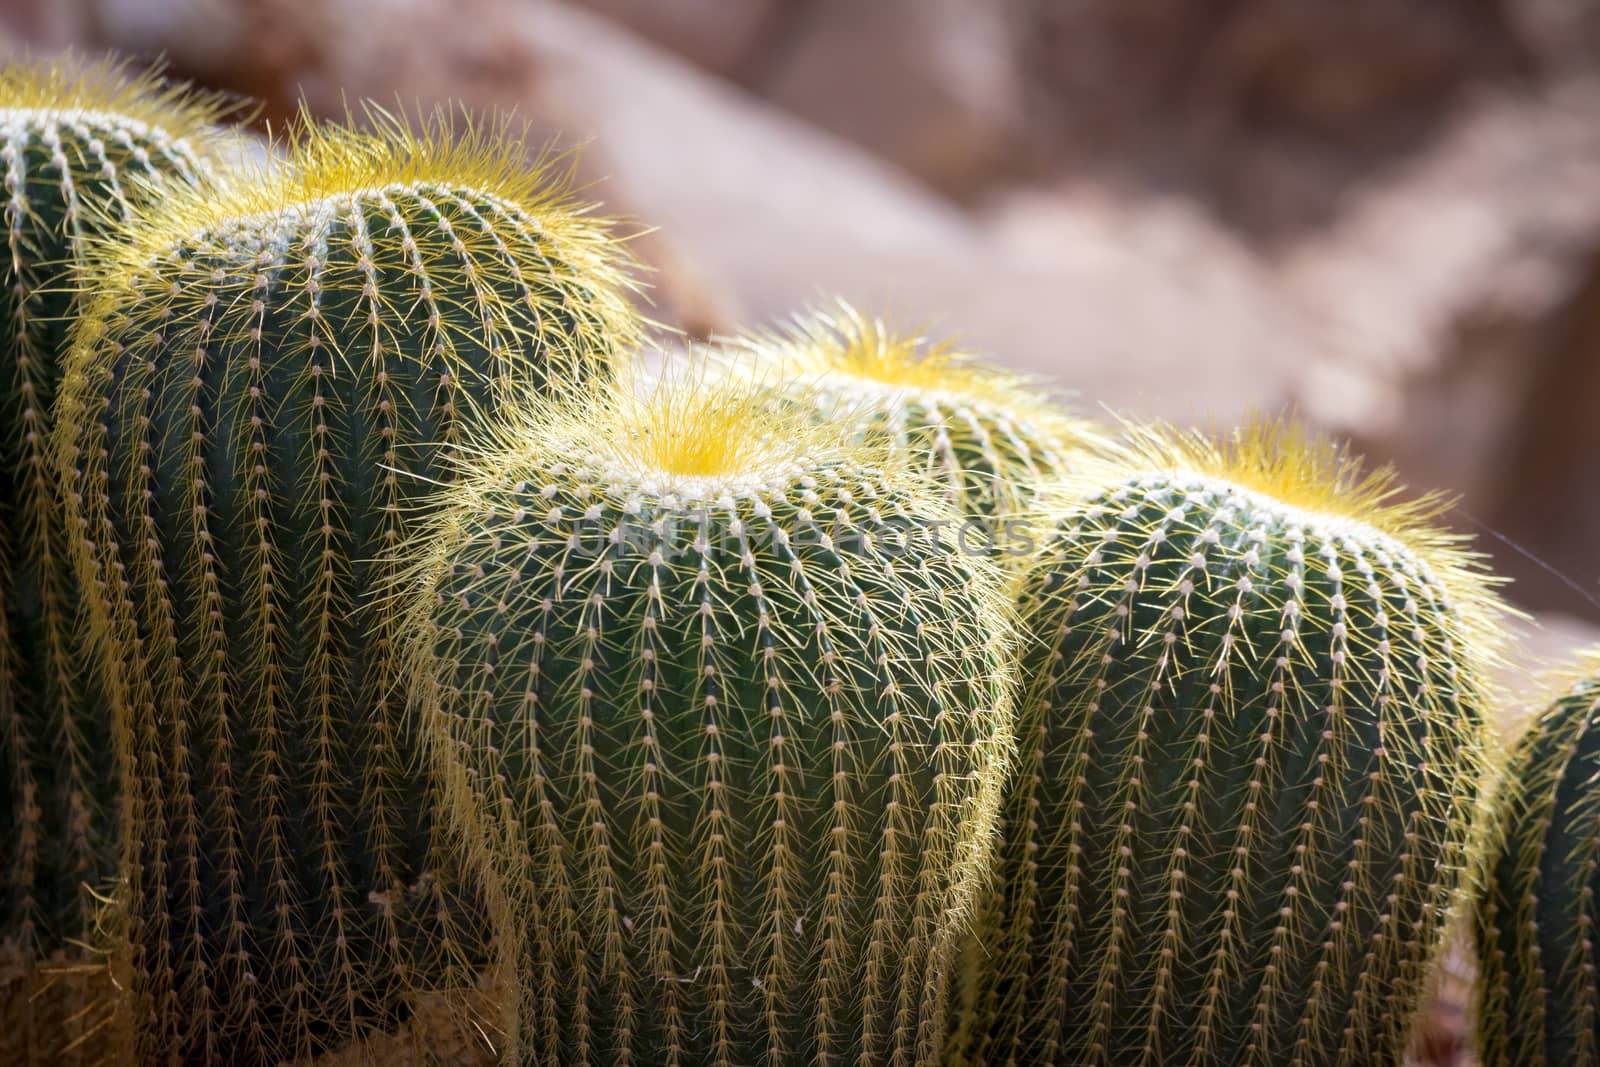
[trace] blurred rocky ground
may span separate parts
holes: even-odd
[[[105,49],[167,58],[177,73],[263,100],[262,122],[282,123],[303,99],[315,114],[339,115],[363,96],[406,109],[454,100],[475,111],[512,107],[547,137],[584,146],[580,172],[610,210],[654,227],[636,246],[653,268],[653,317],[695,336],[766,323],[834,293],[930,332],[953,335],[1095,408],[1217,426],[1290,404],[1418,484],[1461,492],[1458,525],[1478,535],[1535,619],[1522,629],[1513,688],[1530,693],[1530,669],[1600,635],[1600,198],[1600,0],[450,0],[0,0],[0,49]],[[1437,1064],[1458,1055],[1448,1020],[1428,1053]]]

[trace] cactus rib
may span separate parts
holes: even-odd
[[[104,1051],[101,1012],[83,1002],[98,995],[80,948],[91,932],[97,906],[94,895],[114,876],[118,835],[117,778],[109,752],[109,710],[94,680],[83,671],[80,599],[48,451],[69,329],[80,302],[77,269],[96,242],[111,240],[129,218],[172,189],[191,185],[217,164],[214,125],[229,109],[219,99],[163,85],[156,70],[138,74],[117,63],[88,64],[69,59],[17,61],[0,70],[0,173],[4,174],[5,276],[0,302],[0,568],[0,817],[0,946],[23,970],[5,980],[6,1019],[0,1057],[27,1063],[93,1058]]]
[[[918,336],[898,332],[880,319],[869,319],[842,300],[829,310],[799,316],[790,328],[752,337],[734,345],[735,369],[811,407],[819,418],[854,421],[896,443],[944,484],[951,503],[967,517],[1001,517],[1025,510],[1040,482],[1070,472],[1076,452],[1099,446],[1100,434],[1089,424],[1040,399],[1039,384],[983,362],[952,344],[927,342]]]
[[[14,665],[7,684],[12,716],[7,780],[19,795],[10,801],[3,848],[9,872],[0,924],[5,936],[51,950],[65,937],[81,938],[90,918],[79,882],[96,883],[110,873],[106,857],[114,837],[100,816],[111,804],[102,728],[93,721],[99,701],[79,678],[76,625],[78,610],[47,452],[54,403],[78,287],[73,271],[86,246],[171,184],[190,184],[207,168],[208,126],[222,111],[212,100],[162,88],[154,73],[132,76],[113,63],[79,67],[61,61],[15,63],[0,73],[0,167],[5,175],[6,281],[0,305],[6,324],[0,361],[0,401],[5,410],[0,437],[0,522],[9,527],[6,548],[11,570],[4,605]]]

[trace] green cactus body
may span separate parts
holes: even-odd
[[[569,1064],[924,1064],[938,1061],[956,936],[987,861],[1010,736],[1008,611],[990,562],[958,551],[936,486],[874,450],[728,382],[666,382],[645,399],[614,395],[512,431],[446,494],[416,608],[423,716],[442,756],[471,840],[490,843],[484,865],[517,921],[522,1050],[538,1062]]]
[[[1462,549],[1427,525],[1437,501],[1393,505],[1387,472],[1362,479],[1344,454],[1267,426],[1221,448],[1175,433],[1136,431],[1124,455],[1099,462],[1044,511],[1055,529],[1021,584],[1020,624],[1036,638],[1023,658],[1017,776],[1006,806],[1001,888],[974,942],[954,1060],[978,1064],[1143,1065],[1395,1065],[1462,868],[1485,751],[1480,675],[1490,596]]]
[[[738,347],[742,357],[737,369],[813,407],[819,418],[850,421],[887,436],[944,485],[951,503],[965,516],[978,520],[1005,517],[1026,509],[1037,487],[1045,480],[1070,472],[1075,454],[1101,440],[1093,428],[1039,398],[1041,387],[1019,376],[985,364],[949,345],[928,345],[915,336],[897,334],[880,320],[868,320],[842,302],[834,311],[801,319],[792,330],[752,339]],[[986,531],[995,542],[1004,537],[1004,529]],[[1027,555],[1027,546],[1019,544],[1014,555]]]
[[[115,852],[113,783],[104,704],[82,670],[77,628],[80,609],[48,457],[52,410],[65,357],[65,339],[76,297],[75,267],[86,246],[171,185],[189,185],[209,167],[207,126],[219,113],[213,103],[163,89],[152,75],[130,78],[117,66],[22,62],[0,71],[0,159],[7,244],[4,284],[0,291],[0,595],[0,777],[7,795],[0,802],[0,938],[47,954],[86,934],[92,915],[92,897],[81,886],[97,886],[112,874]]]
[[[1600,884],[1600,683],[1595,680],[1600,657],[1591,652],[1585,663],[1586,674],[1539,716],[1519,742],[1494,806],[1485,871],[1487,881],[1474,904],[1480,973],[1478,1020],[1481,1057],[1484,1067],[1592,1067],[1600,1061],[1600,982],[1596,976],[1596,891]]]
[[[549,192],[498,126],[454,140],[436,126],[415,134],[384,122],[377,134],[312,130],[296,136],[271,171],[167,202],[99,263],[61,394],[58,450],[77,567],[87,589],[103,672],[116,709],[116,743],[127,776],[124,926],[142,1055],[162,1061],[264,1063],[311,1056],[399,1020],[410,993],[471,987],[484,954],[480,912],[434,830],[433,804],[395,687],[397,651],[392,625],[371,596],[398,567],[397,546],[415,519],[413,501],[445,473],[456,443],[510,399],[600,375],[634,331],[611,238]]]

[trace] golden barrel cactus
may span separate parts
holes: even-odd
[[[1387,472],[1365,475],[1345,452],[1282,425],[1257,424],[1218,444],[1198,435],[1135,427],[1126,446],[1088,466],[1045,505],[1044,546],[1020,583],[1020,625],[1034,637],[1023,658],[1017,775],[1006,806],[1000,889],[969,949],[964,1017],[952,1043],[956,1063],[1122,1067],[1167,1065],[1397,1065],[1467,859],[1472,818],[1487,765],[1484,685],[1495,599],[1469,552],[1435,525],[1437,498],[1402,503]]]
[[[847,422],[888,441],[941,484],[949,501],[969,523],[971,541],[981,532],[996,549],[1014,548],[1012,555],[1026,556],[1022,526],[1014,524],[1008,537],[1005,520],[1027,510],[1041,483],[1069,473],[1079,452],[1100,446],[1100,431],[1049,401],[1039,383],[985,362],[951,342],[936,343],[896,329],[841,302],[831,308],[798,317],[791,327],[735,341],[728,364],[734,373],[767,386],[825,420]]]
[[[536,1061],[563,1064],[936,1064],[943,1039],[953,951],[984,873],[1011,740],[1009,610],[991,560],[960,551],[941,489],[896,454],[733,382],[705,383],[690,375],[635,395],[622,389],[511,425],[444,492],[414,594],[419,709],[455,799],[450,805],[499,902],[519,991],[521,1047]]]
[[[79,265],[99,242],[115,242],[124,223],[175,188],[189,187],[217,165],[214,125],[227,109],[219,102],[114,64],[24,60],[0,68],[0,169],[6,243],[0,298],[0,961],[0,1059],[55,1063],[72,1047],[88,1059],[96,1053],[83,1043],[104,1020],[99,1012],[82,1013],[83,988],[103,981],[75,948],[89,935],[96,907],[94,894],[113,876],[117,842],[117,780],[110,751],[109,707],[84,664],[79,595],[49,453],[53,412],[64,366],[68,333],[80,303]]]
[[[374,594],[402,564],[397,549],[416,520],[415,501],[450,471],[453,451],[511,400],[602,377],[636,330],[616,241],[553,186],[550,171],[527,166],[522,144],[497,125],[451,136],[439,121],[414,132],[376,113],[377,133],[304,128],[262,172],[165,199],[98,261],[59,402],[58,454],[76,570],[88,593],[100,667],[115,710],[114,742],[126,786],[121,919],[142,1055],[181,1062],[271,1063],[314,1055],[401,1020],[414,994],[472,989],[487,954],[478,903],[440,839],[414,735],[395,687],[399,660],[394,628]]]

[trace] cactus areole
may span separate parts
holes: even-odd
[[[956,1062],[1077,1065],[1396,1065],[1463,864],[1471,811],[1484,767],[1480,668],[1490,596],[1459,545],[1429,525],[1438,502],[1395,503],[1385,474],[1362,478],[1347,457],[1280,426],[1262,426],[1219,448],[1196,436],[1137,430],[1124,454],[1095,465],[1050,512],[1055,528],[1021,588],[1021,626],[1036,638],[1024,657],[1017,776],[1006,806],[1001,888],[968,955],[967,1011],[953,1043]]]
[[[492,843],[488,865],[518,913],[521,1046],[542,1062],[662,1064],[936,1063],[944,1031],[952,949],[984,870],[1011,733],[1007,659],[1008,614],[990,563],[957,550],[940,489],[890,457],[733,385],[665,382],[643,399],[618,394],[509,432],[449,493],[429,559],[415,634],[425,667],[424,714],[462,800],[451,810],[475,812],[472,839]]]

